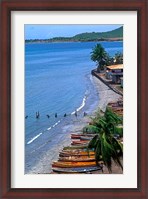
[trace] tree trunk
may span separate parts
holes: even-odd
[[[101,71],[100,70],[100,66],[97,67],[97,72],[100,73]]]

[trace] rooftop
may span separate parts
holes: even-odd
[[[107,69],[113,70],[114,69],[123,69],[123,64],[117,64],[119,65],[115,65],[107,66]]]

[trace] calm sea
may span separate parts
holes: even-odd
[[[26,44],[25,47],[25,113],[28,117],[25,121],[25,171],[27,172],[36,164],[47,149],[48,145],[48,140],[50,140],[61,131],[63,126],[73,121],[75,111],[77,110],[78,118],[83,117],[84,111],[88,114],[90,114],[96,106],[98,98],[90,74],[92,69],[96,67],[94,62],[91,61],[90,56],[92,49],[97,43],[95,42],[81,42],[79,43],[46,43]],[[117,52],[123,52],[123,42],[100,42],[108,53],[113,56]],[[39,112],[40,117],[36,119],[36,112]],[[54,117],[56,113],[58,117]],[[63,117],[65,113],[67,117]]]

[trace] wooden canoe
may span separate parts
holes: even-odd
[[[87,140],[88,141],[92,140],[93,137],[83,136],[82,137],[81,135],[80,140],[84,141],[82,140]]]
[[[88,162],[64,162],[56,161],[58,162],[53,162],[52,167],[68,168],[77,167],[81,167],[92,166],[96,166],[96,161]]]
[[[84,162],[95,161],[95,156],[94,155],[90,156],[86,155],[88,156],[74,156],[64,157],[60,157],[58,161],[67,162],[71,161],[72,162]]]
[[[62,149],[67,150],[81,149],[87,149],[88,144],[80,144],[82,145],[74,146],[67,146]]]
[[[93,155],[94,156],[95,155],[93,151],[93,153],[90,152],[89,154],[88,152],[84,153],[74,153],[64,152],[60,152],[59,157],[68,157],[72,156],[83,157],[81,156],[89,157]]]
[[[82,137],[94,137],[96,135],[94,134],[71,134],[71,139],[80,139]]]
[[[72,173],[70,174],[81,173],[86,173],[99,170],[102,170],[102,168],[98,166],[93,166],[91,167],[78,167],[74,168],[76,167],[72,168],[63,168],[53,167],[52,170],[57,173],[70,173],[68,174]]]
[[[118,115],[123,116],[123,112],[113,111],[114,113]]]
[[[123,108],[112,108],[112,111],[123,111]]]
[[[85,155],[83,156],[94,155],[95,154],[94,150],[82,149],[64,149],[58,154],[66,154],[70,156],[75,156],[79,155],[80,156]]]
[[[110,102],[109,101],[108,106],[123,106],[123,100],[119,100],[119,101]]]
[[[75,145],[88,144],[90,142],[87,140],[88,141],[84,140],[76,140],[78,141],[74,140],[73,140],[71,144],[71,145]]]

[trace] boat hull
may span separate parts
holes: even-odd
[[[81,151],[73,150],[75,151],[70,150],[68,151],[64,151],[60,152],[59,156],[61,157],[74,156],[85,156],[86,157],[87,156],[88,157],[96,154],[95,153],[94,151],[86,152],[88,151]]]
[[[93,155],[91,156],[74,156],[64,157],[60,157],[58,161],[67,162],[88,162],[95,161],[95,156]]]
[[[86,173],[95,171],[99,170],[98,171],[100,170],[101,172],[102,168],[98,166],[94,166],[92,167],[83,167],[69,168],[61,168],[53,167],[52,170],[57,173],[67,173],[71,174],[69,173],[73,174],[82,173]]]
[[[64,162],[56,161],[58,162],[54,162],[52,165],[52,167],[68,168],[79,167],[95,166],[97,166],[96,163],[96,161],[88,162]]]
[[[86,144],[85,145],[89,143],[89,141],[87,140],[81,140],[79,141],[72,141],[71,145],[81,145],[84,144],[82,145]]]
[[[82,137],[88,137],[92,138],[96,135],[92,134],[71,134],[71,139],[80,139]]]

